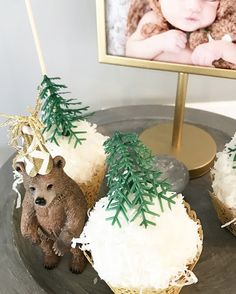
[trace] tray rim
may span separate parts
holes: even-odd
[[[42,289],[35,279],[32,277],[20,256],[17,248],[14,243],[13,233],[11,229],[13,224],[12,218],[13,214],[15,198],[14,193],[9,186],[12,182],[11,178],[7,181],[11,172],[11,161],[14,155],[11,155],[0,169],[0,192],[1,196],[0,201],[0,222],[9,228],[4,230],[4,226],[0,226],[0,256],[4,256],[4,266],[0,266],[0,281],[2,293],[25,293],[48,293],[43,289]],[[96,111],[89,121],[95,123],[99,126],[108,124],[114,122],[132,120],[146,118],[156,120],[160,119],[167,120],[173,120],[174,106],[157,105],[134,105],[109,108]],[[187,108],[185,110],[185,122],[196,124],[213,128],[223,132],[232,137],[235,131],[234,127],[236,122],[235,119],[211,112],[197,109]],[[15,263],[15,268],[11,267],[12,263]],[[128,113],[132,113],[132,117],[128,116]],[[11,275],[14,275],[14,280],[12,280]]]

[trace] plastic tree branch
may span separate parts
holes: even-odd
[[[122,216],[127,222],[134,221],[139,215],[142,220],[140,224],[146,227],[149,225],[155,225],[155,223],[148,218],[152,215],[158,216],[160,215],[151,209],[154,204],[154,199],[158,199],[160,205],[161,211],[164,211],[163,202],[167,202],[169,207],[176,202],[174,200],[175,196],[167,197],[166,193],[170,186],[165,180],[159,181],[158,178],[161,174],[159,171],[153,170],[154,158],[148,148],[140,142],[137,135],[133,133],[123,134],[115,132],[112,137],[107,140],[104,144],[107,160],[108,170],[107,175],[109,191],[108,194],[109,202],[107,208],[108,211],[114,213],[106,219],[111,221],[113,225],[116,224],[121,227],[120,217]],[[128,210],[134,209],[134,215],[129,219]]]
[[[89,106],[83,107],[78,107],[82,102],[76,102],[76,99],[67,99],[63,98],[64,94],[70,93],[64,90],[68,88],[66,86],[55,82],[61,78],[56,77],[50,78],[44,75],[43,80],[39,89],[40,90],[39,97],[43,102],[42,109],[42,120],[45,126],[43,133],[44,132],[50,133],[49,137],[47,141],[53,142],[58,145],[57,138],[63,136],[67,136],[69,143],[74,139],[74,147],[82,143],[86,139],[82,136],[87,132],[76,130],[76,122],[86,119],[90,114],[84,114],[84,112],[88,110]]]
[[[227,151],[229,155],[229,157],[233,157],[233,167],[231,168],[236,169],[236,145],[235,148],[232,148],[228,147]]]

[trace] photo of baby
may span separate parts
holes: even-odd
[[[109,16],[107,21],[108,47],[110,54],[155,61],[161,61],[180,64],[228,69],[236,69],[236,0],[119,0],[119,7],[112,8],[114,1],[110,0],[108,2]],[[123,14],[120,18],[118,14]],[[119,52],[116,52],[117,48],[119,48]]]

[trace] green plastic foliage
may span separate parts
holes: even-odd
[[[107,177],[109,190],[108,194],[109,202],[107,208],[108,211],[114,211],[113,215],[106,219],[111,221],[112,225],[116,224],[121,227],[120,217],[123,216],[127,222],[133,221],[139,216],[141,216],[141,226],[155,225],[155,223],[149,219],[150,215],[160,216],[151,209],[154,204],[154,199],[158,199],[162,213],[164,210],[163,203],[164,201],[168,203],[169,208],[171,208],[171,204],[175,204],[174,198],[176,197],[176,194],[170,197],[165,196],[171,185],[165,180],[158,180],[161,173],[153,169],[154,159],[149,149],[140,141],[135,133],[131,133],[123,134],[119,132],[115,132],[112,137],[106,140],[104,144],[105,151],[107,155],[107,159],[106,159],[108,167]],[[128,216],[128,210],[134,209],[134,214],[130,220]]]
[[[235,169],[236,169],[236,145],[235,148],[231,148],[229,147],[228,146],[227,151],[229,155],[229,157],[233,157],[233,164],[232,168]]]
[[[74,147],[82,143],[86,139],[82,136],[87,132],[83,131],[76,131],[76,127],[75,122],[83,120],[90,115],[84,115],[83,113],[88,110],[89,106],[78,108],[78,105],[81,105],[81,102],[76,102],[76,99],[65,99],[62,95],[70,93],[64,90],[68,88],[62,84],[57,84],[56,81],[61,79],[58,77],[50,78],[44,75],[43,80],[39,88],[39,97],[43,102],[42,109],[42,121],[45,126],[43,132],[47,132],[51,131],[50,136],[47,141],[53,142],[58,145],[57,137],[63,136],[67,136],[69,143],[74,139]]]

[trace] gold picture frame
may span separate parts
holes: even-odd
[[[107,7],[107,0],[96,0],[97,23],[98,49],[98,56],[99,62],[125,66],[136,67],[150,69],[162,70],[166,71],[177,72],[190,74],[203,75],[225,78],[236,79],[236,70],[230,69],[226,69],[207,67],[192,65],[183,64],[168,62],[156,61],[152,61],[143,59],[139,59],[122,56],[118,56],[109,54],[107,50],[108,45],[107,40],[108,40],[107,35],[106,21],[107,17],[106,15]]]
[[[99,62],[117,65],[168,71],[178,73],[178,81],[176,95],[175,110],[173,123],[166,123],[155,125],[143,131],[140,135],[141,141],[147,145],[154,154],[168,154],[183,162],[189,170],[190,178],[198,177],[208,172],[214,162],[216,151],[216,144],[212,137],[203,129],[193,125],[184,123],[184,115],[188,78],[189,74],[201,75],[225,78],[236,79],[236,62],[230,63],[221,59],[212,60],[216,66],[228,67],[229,69],[218,68],[207,66],[190,65],[186,63],[177,63],[125,57],[127,37],[126,34],[126,25],[128,18],[131,24],[133,24],[132,20],[129,16],[138,15],[138,19],[134,17],[135,27],[143,17],[138,14],[144,15],[150,9],[158,15],[166,25],[167,31],[173,27],[165,18],[158,1],[150,0],[137,0],[137,3],[132,2],[131,14],[129,15],[130,3],[128,0],[122,2],[126,9],[124,14],[120,18],[119,6],[114,7],[113,3],[117,5],[117,0],[96,0],[97,18],[98,54]],[[198,18],[204,21],[204,13],[208,20],[213,21],[211,28],[218,26],[216,31],[218,32],[220,18],[222,14],[226,16],[224,9],[228,2],[220,2],[197,2],[199,11],[199,17],[188,17],[181,15],[183,7],[179,7],[180,13],[174,21],[178,20],[179,15],[181,20],[193,20],[196,28],[200,23],[194,21]],[[215,34],[213,29],[204,34],[206,40],[210,42],[213,36],[216,40],[222,40],[230,42],[233,46],[228,46],[230,54],[230,60],[235,60],[234,49],[234,45],[236,36],[236,25],[232,25],[230,16],[229,15],[228,26],[223,27],[225,32],[220,36]],[[184,21],[187,32],[184,35],[186,41],[191,38],[198,37],[198,33],[203,31],[198,29],[190,31],[188,27]],[[150,16],[148,21],[143,22],[142,30],[146,24],[153,28],[153,24],[157,27],[156,31],[160,31],[156,24],[150,21]],[[175,8],[172,3],[167,1],[163,5],[168,3],[170,11],[175,12]],[[187,47],[185,53],[189,54],[187,59],[192,58],[190,49]],[[179,55],[175,53],[171,58],[179,60]],[[226,13],[231,13],[235,6],[232,5],[231,9]],[[166,60],[168,60],[168,54],[163,51]],[[138,36],[143,33],[140,26]],[[229,27],[233,28],[228,34],[227,30]],[[182,35],[180,29],[175,30]],[[201,5],[206,4],[205,10]],[[210,58],[217,55],[217,51]],[[173,44],[169,41],[168,45]],[[209,11],[209,8],[214,10]]]

